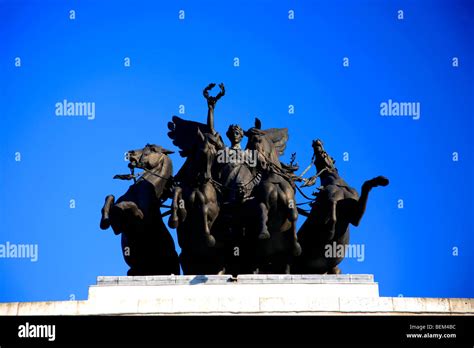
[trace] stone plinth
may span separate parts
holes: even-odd
[[[293,315],[375,315],[379,314],[386,315],[425,314],[433,315],[462,314],[473,315],[473,299],[423,298],[403,298],[379,297],[378,285],[374,280],[372,275],[361,275],[241,275],[235,279],[228,276],[149,276],[127,277],[98,277],[97,284],[89,287],[88,301],[69,301],[14,303],[0,304],[0,315],[195,315],[229,315],[233,314],[252,315],[270,315],[274,314]]]

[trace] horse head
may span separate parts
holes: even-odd
[[[322,140],[318,139],[314,140],[313,140],[312,144],[313,150],[313,160],[317,170],[319,172],[325,168],[330,169],[335,169],[335,160],[328,154],[324,148]]]
[[[255,120],[255,126],[244,132],[245,136],[248,137],[248,140],[246,149],[256,151],[267,161],[278,167],[282,167],[279,159],[279,155],[274,142],[269,136],[268,131],[261,130],[261,122],[257,117]],[[259,156],[260,160],[262,158]]]
[[[137,168],[149,170],[152,170],[159,166],[163,162],[164,156],[166,156],[173,153],[173,151],[168,150],[160,146],[153,144],[146,144],[144,148],[140,149],[132,150],[128,151],[129,167],[132,168]]]

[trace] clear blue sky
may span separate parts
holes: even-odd
[[[366,214],[359,228],[352,227],[351,242],[365,245],[365,262],[347,259],[340,265],[344,273],[374,273],[382,296],[474,297],[473,248],[473,96],[474,6],[472,1],[447,0],[443,1],[289,1],[24,1],[2,0],[0,10],[0,243],[37,244],[40,250],[37,263],[24,259],[0,258],[0,301],[25,301],[83,299],[97,275],[125,275],[127,268],[120,253],[120,238],[110,230],[99,230],[100,211],[106,194],[122,195],[129,183],[111,180],[114,174],[127,172],[122,153],[150,142],[174,148],[167,136],[166,124],[182,103],[186,109],[185,118],[204,122],[207,109],[201,91],[210,82],[225,82],[227,92],[216,108],[216,127],[222,135],[230,123],[239,123],[244,129],[252,126],[255,115],[261,118],[264,127],[289,127],[290,138],[284,160],[296,151],[302,168],[311,160],[311,139],[322,138],[345,180],[358,189],[365,179],[381,174],[391,178],[390,186],[373,191]],[[63,99],[96,103],[96,119],[55,117],[55,104]],[[389,100],[421,103],[421,119],[380,117],[380,103]],[[183,161],[176,153],[173,157],[175,173]],[[76,10],[76,20],[69,20],[69,10]],[[288,10],[295,10],[295,20],[288,20]],[[124,67],[124,57],[131,57],[131,67]],[[343,57],[349,57],[350,67],[342,67]],[[459,67],[452,67],[452,57],[459,57]],[[295,114],[287,114],[289,104],[295,105]],[[404,10],[404,20],[396,19],[399,9]],[[452,152],[459,152],[459,162],[452,161]],[[185,10],[185,20],[179,20],[178,11]],[[234,57],[240,58],[240,67],[233,67]],[[15,57],[21,57],[21,67],[15,67]],[[397,208],[398,199],[403,199],[404,209]],[[344,163],[343,153],[348,151],[350,160]],[[15,161],[15,152],[21,152],[21,161]],[[69,208],[71,198],[77,203],[74,209]]]

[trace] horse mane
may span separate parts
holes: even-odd
[[[202,144],[203,141],[213,146],[217,151],[225,147],[224,143],[221,137],[218,133],[212,134],[209,125],[202,123],[183,119],[177,116],[173,116],[172,121],[168,123],[168,136],[172,139],[172,143],[180,149],[179,154],[186,159],[184,163],[175,176],[176,181],[181,181],[192,180],[196,178],[196,168],[193,168],[193,164],[194,160],[193,155],[198,147]]]
[[[170,150],[169,150],[159,145],[153,144],[146,144],[146,146],[149,146],[153,151],[157,153],[161,153],[167,155],[172,154],[175,152]]]
[[[153,168],[144,172],[129,188],[129,192],[139,192],[143,190],[147,190],[150,186],[149,185],[153,186],[153,189],[157,198],[160,199],[170,183],[169,181],[172,177],[173,171],[173,165],[171,159],[168,155],[168,150],[165,149],[158,145],[149,145],[152,147],[157,147],[152,150],[162,154],[158,164]]]
[[[318,171],[323,169],[324,168],[326,168],[332,171],[337,173],[338,171],[335,165],[335,159],[331,156],[329,154],[325,149],[321,157],[315,155],[314,160],[315,158],[314,162]],[[319,168],[322,164],[323,168]]]
[[[264,155],[267,156],[271,163],[280,168],[282,168],[279,158],[284,152],[286,148],[286,144],[289,138],[288,132],[288,128],[272,128],[265,130],[261,130],[257,127],[253,127],[245,133],[250,140],[252,136],[257,136],[261,137],[266,144],[270,152]],[[247,145],[247,149],[252,149],[252,142],[250,141]]]

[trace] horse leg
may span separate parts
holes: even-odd
[[[372,188],[380,186],[386,186],[389,184],[389,180],[383,176],[379,176],[372,179],[365,181],[363,185],[362,184],[361,194],[355,208],[354,214],[352,217],[351,222],[354,226],[358,226],[365,212],[369,194]]]
[[[268,216],[270,209],[270,204],[272,201],[276,207],[278,196],[278,191],[274,190],[271,184],[265,184],[260,185],[257,196],[256,194],[257,200],[256,213],[259,218],[258,221],[258,229],[259,233],[258,238],[261,240],[270,239],[271,236],[268,230],[268,225],[267,227],[268,220]]]
[[[184,198],[183,197],[183,191],[180,187],[179,191],[179,195],[177,198],[178,214],[178,218],[180,222],[184,222],[185,221],[187,216],[187,212]]]
[[[267,239],[271,237],[267,227],[268,217],[268,209],[266,204],[262,202],[258,204],[259,217],[260,215],[259,224],[259,230],[260,232],[258,238],[262,240]]]
[[[293,249],[292,251],[294,256],[296,257],[301,255],[302,251],[302,249],[297,237],[297,228],[296,221],[293,221],[291,224],[292,233],[293,245]]]
[[[293,242],[293,255],[297,256],[301,255],[302,250],[300,244],[298,243],[296,222],[298,217],[298,214],[296,204],[294,197],[294,192],[292,188],[288,184],[288,187],[282,187],[278,191],[280,200],[284,205],[288,207],[288,219],[291,223],[291,227]]]
[[[174,189],[171,207],[171,214],[168,220],[168,226],[173,229],[177,228],[177,227],[179,223],[178,216],[177,211],[178,213],[178,200],[179,194],[178,190],[180,190],[181,189],[177,187]]]
[[[288,219],[293,222],[297,220],[298,216],[298,213],[294,195],[294,191],[290,185],[286,185],[286,181],[284,186],[280,186],[279,190],[278,191],[280,201],[288,208]]]
[[[110,208],[114,203],[116,198],[112,195],[108,195],[105,200],[104,206],[103,207],[101,211],[102,217],[101,215],[100,228],[103,230],[107,230],[110,226],[110,219],[109,214]]]
[[[179,216],[181,216],[181,220],[184,221],[185,215],[186,217],[185,209],[183,205],[182,194],[182,190],[180,187],[176,187],[174,190],[172,202],[172,209],[170,217],[168,221],[168,225],[169,227],[174,229],[178,227],[179,223]],[[183,212],[184,209],[184,214]]]
[[[329,274],[341,274],[341,270],[340,269],[337,265],[333,267],[326,273]]]
[[[206,198],[202,192],[197,190],[196,195],[197,201],[201,208],[202,218],[203,225],[206,238],[206,242],[209,247],[213,247],[215,244],[215,239],[211,234],[208,218],[209,216],[209,208],[207,204],[206,203]]]
[[[134,268],[130,268],[127,272],[127,276],[134,276],[138,275],[138,273]]]
[[[215,189],[212,183],[207,183],[204,187],[203,191],[203,195],[205,199],[206,207],[206,213],[207,229],[209,230],[210,242],[213,245],[209,245],[214,247],[215,241],[214,237],[211,234],[212,228],[219,214],[220,208],[218,202],[217,194]]]
[[[137,203],[136,203],[132,201],[123,201],[119,203],[117,203],[114,207],[114,209],[118,209],[123,214],[126,216],[126,220],[130,220],[129,219],[142,221],[143,220],[145,216],[142,210],[138,207]]]
[[[332,240],[334,238],[335,234],[337,219],[337,201],[335,200],[329,202],[330,208],[328,224],[329,226],[329,231],[328,240]]]

